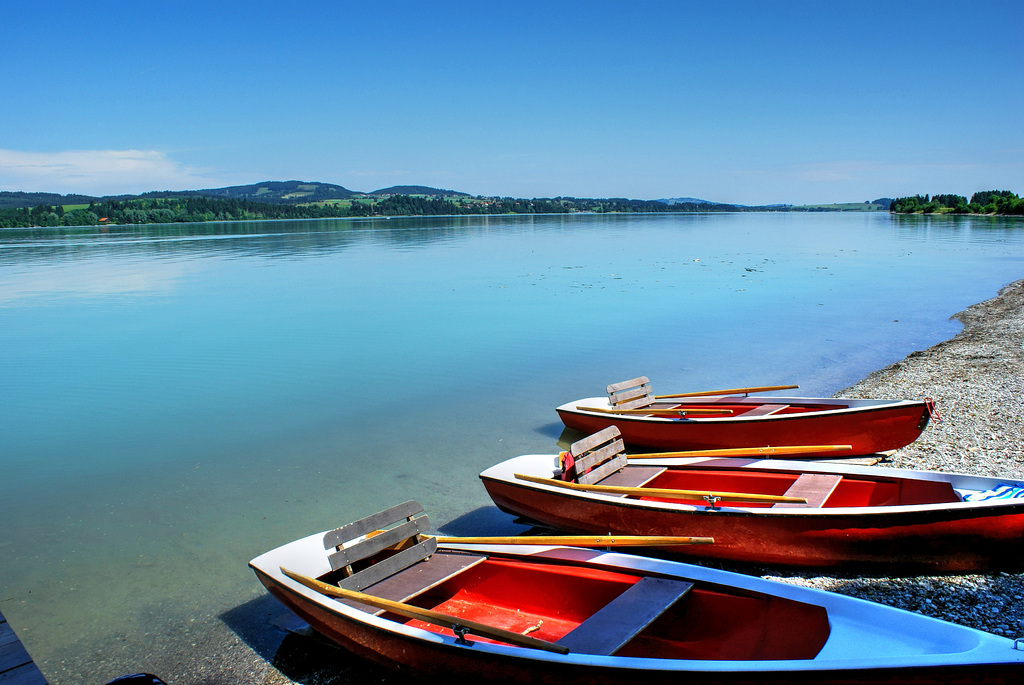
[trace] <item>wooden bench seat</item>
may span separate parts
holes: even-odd
[[[401,602],[405,602],[441,584],[485,560],[486,556],[469,553],[453,552],[435,552],[431,556],[397,572],[384,579],[362,589],[361,591],[384,599]],[[366,606],[354,601],[342,599],[338,601],[365,611]],[[377,610],[373,613],[380,616],[385,610]],[[343,581],[338,585],[345,587]]]
[[[666,467],[633,465],[628,465],[622,469],[600,480],[595,484],[622,487],[642,487],[667,470]]]
[[[572,653],[603,655],[612,655],[660,616],[692,588],[692,583],[678,580],[648,577],[642,578],[559,640],[558,644],[568,647]]]
[[[775,503],[772,508],[789,508],[794,507],[809,508],[820,508],[836,488],[842,479],[841,475],[804,473],[800,475],[783,495],[788,496],[806,498],[807,503]]]
[[[787,409],[791,405],[785,404],[765,404],[757,406],[750,410],[738,415],[738,418],[764,416],[769,416]]]

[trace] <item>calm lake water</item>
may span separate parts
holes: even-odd
[[[422,502],[435,525],[456,533],[514,531],[515,525],[491,506],[476,474],[496,462],[522,453],[555,452],[563,430],[552,408],[573,398],[600,395],[608,383],[646,374],[661,393],[798,382],[804,395],[834,394],[877,369],[957,333],[950,316],[1024,276],[1024,222],[1012,219],[892,217],[886,214],[779,214],[561,216],[268,222],[0,232],[0,607],[53,684],[99,682],[127,672],[150,669],[174,684],[193,682],[188,663],[215,660],[218,634],[238,632],[243,606],[265,614],[265,593],[245,563],[269,548],[412,498]],[[265,649],[278,638],[261,616],[252,617],[244,639]]]

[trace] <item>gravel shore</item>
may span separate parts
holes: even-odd
[[[1024,281],[1018,281],[1002,289],[998,296],[953,316],[965,326],[957,336],[923,351],[913,353],[901,361],[877,372],[835,395],[848,397],[933,398],[942,420],[933,422],[916,442],[897,451],[884,466],[1024,479],[1024,409],[1020,398],[1024,395]],[[997,573],[972,575],[901,578],[855,576],[825,577],[806,573],[782,574],[775,572],[763,576],[800,585],[820,588],[901,608],[1009,637],[1024,636],[1024,574]]]

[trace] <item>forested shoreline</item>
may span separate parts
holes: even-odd
[[[484,198],[444,198],[428,196],[394,195],[378,199],[348,201],[341,203],[280,204],[262,203],[249,200],[176,195],[171,197],[114,199],[92,202],[87,206],[67,209],[62,205],[40,205],[29,207],[0,209],[0,228],[87,226],[110,224],[137,224],[333,218],[385,216],[420,216],[530,214],[637,212],[695,212],[761,211],[784,208],[744,207],[724,204],[668,203],[642,200],[557,198],[548,199]]]
[[[674,202],[617,198],[587,199],[565,197],[528,199],[472,197],[461,194],[449,196],[397,194],[348,200],[285,204],[178,192],[162,196],[153,194],[137,197],[101,199],[75,205],[50,205],[42,203],[32,207],[0,208],[0,228],[10,228],[247,221],[283,219],[310,219],[364,217],[480,215],[588,213],[667,213],[765,211],[835,211],[818,207],[795,207],[787,205],[747,206],[705,202]],[[919,195],[894,199],[889,208],[892,213],[1024,215],[1024,201],[1011,191],[985,191],[968,198],[957,195]]]
[[[915,196],[896,198],[891,207],[891,212],[903,214],[914,213],[931,214],[935,213],[958,214],[1024,215],[1024,199],[1009,191],[993,191],[974,193],[968,202],[965,196],[950,194]]]

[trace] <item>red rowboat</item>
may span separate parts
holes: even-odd
[[[610,534],[679,534],[713,537],[716,544],[697,548],[674,547],[671,552],[700,558],[808,568],[863,567],[890,572],[956,573],[1024,569],[1024,481],[901,469],[796,461],[704,457],[638,459],[626,457],[614,426],[574,444],[569,453],[575,461],[570,483],[563,480],[554,455],[523,455],[486,469],[480,476],[491,498],[501,510],[558,530]]]
[[[339,529],[303,538],[254,558],[249,564],[271,593],[323,635],[349,650],[413,675],[456,676],[460,682],[490,681],[571,684],[596,683],[881,683],[1018,682],[1024,674],[1024,653],[1009,639],[849,597],[676,562],[586,549],[540,545],[450,544],[419,534],[428,524],[417,503],[409,502]]]
[[[785,445],[850,444],[850,454],[869,454],[897,449],[915,441],[931,419],[927,401],[829,398],[769,397],[750,397],[747,393],[767,388],[755,388],[664,396],[652,396],[649,378],[641,377],[607,386],[609,396],[581,399],[561,405],[556,410],[565,426],[585,434],[591,434],[611,425],[617,426],[626,445],[662,450],[694,450]],[[777,388],[791,388],[796,386],[773,386]]]

